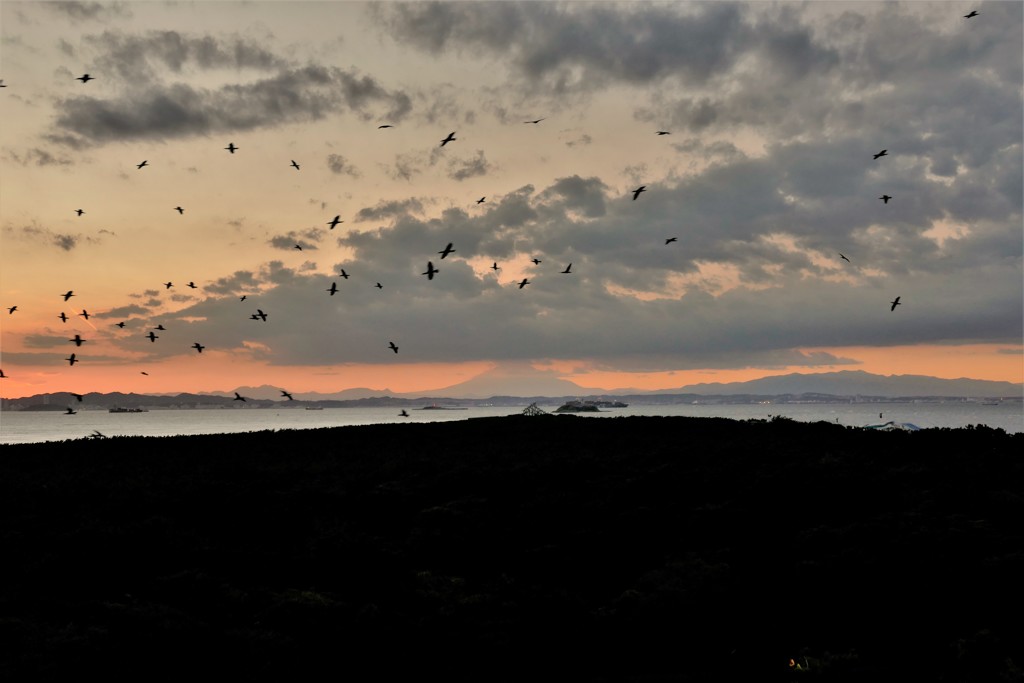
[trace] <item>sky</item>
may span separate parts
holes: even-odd
[[[1024,4],[1017,2],[590,3],[586,2],[5,2],[0,5],[0,370],[0,395],[11,398],[53,391],[197,392],[265,384],[326,393],[357,387],[412,393],[447,387],[490,371],[556,377],[595,389],[662,389],[783,374],[846,370],[1024,382],[1024,277],[1022,271],[1024,160]]]

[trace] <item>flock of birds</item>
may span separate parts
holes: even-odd
[[[431,281],[440,272],[429,259],[425,271],[421,273]],[[143,336],[154,344],[160,337],[154,332],[167,330],[159,324]],[[268,321],[268,314],[258,307],[249,319],[264,322]],[[444,248],[438,252],[441,261],[456,251],[450,241]],[[439,141],[441,148],[458,140],[455,130]],[[632,200],[636,201],[648,189],[645,184],[632,190]],[[78,348],[88,341],[77,333],[68,341]],[[326,223],[332,231],[343,222],[339,214]],[[81,362],[76,353],[72,353],[64,360],[71,366]],[[97,79],[88,73],[76,78],[84,84]],[[197,341],[190,348],[201,354],[207,347]],[[241,148],[230,142],[224,149],[233,155]],[[60,295],[65,303],[76,295],[72,289]],[[532,283],[525,277],[515,284],[520,290]],[[400,349],[392,340],[385,346],[397,355]],[[900,295],[890,302],[890,312],[901,304]],[[332,282],[331,287],[326,290],[333,297],[339,290],[336,282]],[[293,394],[281,389],[281,399],[294,400]],[[886,148],[873,155],[874,161],[889,154]],[[546,118],[537,118],[522,123],[535,125],[540,124]],[[150,165],[147,159],[135,165],[138,171]],[[62,310],[57,317],[65,324],[70,318]],[[301,164],[291,159],[289,165],[297,171],[301,170]],[[884,193],[879,199],[888,204],[894,197]],[[560,274],[572,274],[572,263],[569,263]],[[86,309],[76,315],[88,320],[91,316]],[[7,307],[8,315],[18,312],[18,305]],[[665,238],[665,246],[677,242],[677,237]],[[963,18],[969,19],[979,15],[978,11],[973,10]],[[671,131],[659,130],[654,133],[659,136],[671,135]],[[343,267],[338,275],[346,280],[350,277]],[[247,399],[236,392],[233,400],[243,402]],[[113,324],[122,330],[127,324],[124,320]],[[377,129],[394,128],[393,124],[380,124]],[[86,213],[81,207],[73,211],[79,217]],[[169,281],[161,284],[168,290],[175,285]],[[495,261],[490,267],[494,272],[501,269]],[[83,401],[83,395],[70,393],[79,402]],[[198,289],[198,285],[191,281],[186,286],[192,289]],[[172,209],[183,215],[184,207],[177,206]],[[75,414],[76,410],[69,406],[65,414]],[[483,204],[487,196],[477,199],[475,204]],[[542,261],[536,257],[530,260],[538,266]],[[839,252],[840,259],[850,262],[849,258]],[[9,378],[0,368],[0,379]],[[92,436],[99,438],[105,436],[96,431]],[[375,287],[379,289],[384,288],[380,282],[376,282]],[[248,295],[241,295],[239,300],[245,302]],[[294,248],[301,251],[301,244],[296,244]],[[7,87],[1,78],[0,87]],[[409,416],[403,409],[400,416]],[[140,372],[144,375],[149,375],[144,371]]]

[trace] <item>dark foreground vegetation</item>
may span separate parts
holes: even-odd
[[[828,424],[641,417],[590,419],[565,416],[479,419],[457,422],[165,438],[130,438],[0,447],[0,680],[285,680],[874,681],[1010,681],[1024,676],[1024,436],[985,428],[880,434]]]

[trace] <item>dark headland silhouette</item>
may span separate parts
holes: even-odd
[[[1012,680],[1024,662],[1019,519],[1024,515],[1024,437],[986,428],[882,433],[819,423],[683,418],[585,418],[569,416],[518,417],[170,438],[95,436],[70,442],[0,447],[3,635],[0,670],[5,680],[79,680],[101,672],[104,680],[184,680],[200,670],[214,678],[251,681],[325,680],[342,673],[351,680],[570,681]]]

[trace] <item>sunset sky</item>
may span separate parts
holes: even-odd
[[[202,392],[273,383],[295,392],[332,392],[354,387],[415,392],[447,387],[494,368],[567,379],[593,389],[661,389],[790,373],[846,370],[1024,382],[1022,241],[1024,3],[850,3],[254,2],[4,2],[0,8],[0,259],[0,395],[11,398],[52,391]]]

